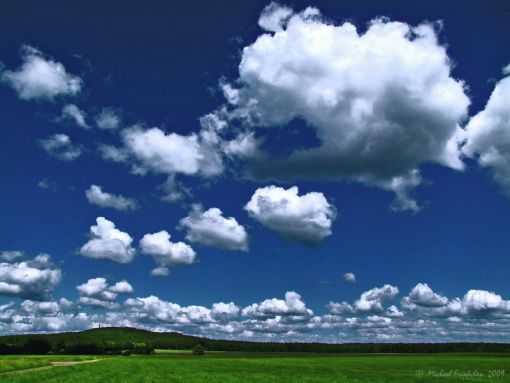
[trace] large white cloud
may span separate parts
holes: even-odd
[[[305,304],[302,300],[301,295],[293,291],[289,291],[285,293],[285,300],[277,299],[278,298],[267,299],[260,303],[255,303],[244,308],[243,307],[242,314],[244,316],[258,318],[262,318],[278,316],[309,316],[313,315],[312,310],[306,308]]]
[[[510,301],[506,301],[499,295],[492,292],[487,291],[483,290],[469,290],[464,296],[462,301],[463,306],[468,313],[478,312],[497,311],[507,312],[510,313]]]
[[[62,271],[51,263],[50,258],[47,254],[41,254],[30,260],[21,262],[0,262],[0,295],[17,297],[34,300],[44,300],[48,298],[53,290],[60,281],[62,276]]]
[[[415,304],[415,305],[427,307],[438,307],[445,306],[448,302],[448,298],[440,295],[436,293],[425,283],[418,283],[411,291],[408,296],[403,300],[407,303]]]
[[[462,169],[456,137],[470,102],[464,91],[464,84],[451,76],[452,65],[445,48],[438,41],[434,25],[424,23],[416,27],[383,19],[375,19],[362,34],[349,21],[339,25],[324,21],[318,10],[314,8],[290,15],[288,8],[272,4],[263,11],[259,23],[265,30],[277,32],[261,34],[254,43],[244,48],[239,66],[239,77],[235,83],[224,85],[225,95],[230,103],[230,119],[240,119],[252,129],[285,125],[294,120],[313,128],[319,144],[310,148],[297,148],[287,157],[260,156],[253,165],[253,175],[262,180],[274,179],[293,182],[297,179],[312,179],[355,180],[399,193],[393,207],[398,210],[418,210],[418,205],[411,202],[410,193],[420,181],[418,167],[424,163],[436,163],[456,169]],[[269,130],[259,129],[259,134],[264,136]]]
[[[132,159],[134,172],[143,174],[149,171],[166,174],[182,173],[188,175],[199,175],[210,176],[220,174],[223,170],[222,159],[218,150],[219,138],[214,131],[203,130],[198,134],[192,134],[185,136],[175,133],[167,133],[156,127],[147,129],[137,126],[122,130],[122,136],[125,147]]]
[[[228,250],[235,250],[248,251],[248,236],[244,227],[233,217],[224,218],[222,210],[214,207],[204,211],[201,206],[195,205],[188,216],[180,220],[180,226],[187,229],[186,239],[206,246],[212,246]]]
[[[326,199],[322,193],[312,192],[300,196],[298,188],[294,186],[288,189],[274,186],[269,186],[256,190],[249,202],[245,205],[245,209],[251,217],[259,222],[263,225],[276,231],[283,236],[292,239],[304,242],[313,243],[317,243],[327,236],[331,235],[331,226],[336,216],[336,209]]]
[[[224,172],[227,162],[231,163],[241,158],[252,157],[259,153],[257,146],[259,142],[252,133],[243,131],[231,133],[227,128],[228,124],[225,120],[229,115],[226,111],[218,110],[200,118],[200,129],[187,135],[169,132],[157,127],[148,128],[141,124],[136,124],[120,131],[121,145],[114,145],[101,143],[98,145],[99,153],[105,160],[129,165],[133,174],[143,175],[150,173],[167,175],[168,181],[161,188],[167,190],[166,195],[163,199],[169,202],[174,202],[189,194],[176,179],[176,175],[207,177],[217,176]],[[110,126],[117,125],[113,120],[119,117],[111,111],[107,112],[103,111],[101,115],[104,121],[97,120],[97,124],[104,124],[103,129],[114,129]]]
[[[67,311],[73,306],[73,302],[70,301],[62,297],[59,301],[40,301],[26,300],[21,303],[21,309],[25,312],[37,315],[54,315],[63,312]]]
[[[142,313],[147,316],[161,321],[167,321],[172,320],[180,309],[180,305],[169,302],[164,301],[159,298],[153,295],[143,298],[131,298],[127,299],[124,303],[125,306],[138,313]]]
[[[383,303],[392,301],[399,292],[398,287],[387,284],[383,285],[385,286],[373,288],[369,290],[362,293],[359,299],[354,302],[354,309],[360,312],[383,312]]]
[[[196,255],[195,251],[189,245],[182,242],[177,242],[175,243],[170,241],[170,234],[166,231],[161,231],[159,232],[145,235],[140,241],[140,246],[142,253],[152,256],[156,262],[161,266],[155,269],[154,269],[152,274],[155,276],[163,276],[168,275],[168,267],[183,265],[188,265],[194,263]]]
[[[80,91],[82,86],[82,80],[77,76],[67,73],[63,65],[46,56],[39,49],[26,45],[21,48],[21,55],[24,62],[19,69],[15,71],[7,70],[0,74],[0,79],[15,89],[21,99],[28,100],[54,100],[57,96],[74,95]]]
[[[101,277],[90,279],[85,283],[76,286],[78,292],[80,296],[79,303],[83,305],[106,308],[114,308],[119,306],[113,302],[119,294],[128,294],[134,291],[132,286],[126,280],[120,281],[113,285],[109,285],[106,279]]]
[[[98,206],[104,208],[111,208],[124,211],[137,209],[138,205],[135,199],[109,193],[103,191],[101,186],[95,185],[91,185],[90,188],[85,191],[86,198],[90,203]]]
[[[120,231],[116,228],[114,223],[101,216],[96,219],[96,225],[89,227],[93,238],[86,243],[80,248],[79,253],[83,256],[95,259],[108,259],[120,263],[128,263],[132,261],[135,254],[135,249],[131,246],[133,239],[128,233]]]
[[[480,166],[488,168],[492,173],[495,180],[506,194],[510,196],[510,96],[510,76],[507,76],[497,83],[484,109],[470,119],[465,132],[462,136],[467,142],[462,149],[463,153],[468,157],[475,158]]]
[[[200,325],[211,323],[215,321],[211,316],[211,310],[205,307],[196,305],[186,306],[183,307],[174,303],[165,301],[155,296],[151,296],[143,298],[132,298],[127,300],[124,304],[133,313],[147,321],[165,322],[171,325],[179,325],[184,327]]]
[[[408,296],[403,298],[400,305],[405,309],[418,315],[433,317],[451,317],[451,322],[458,323],[460,318],[476,319],[485,318],[491,318],[506,314],[510,314],[510,301],[505,300],[499,295],[489,291],[472,289],[467,291],[465,295],[461,298],[457,298],[449,299],[434,292],[427,284],[418,283]]]
[[[212,317],[220,321],[227,321],[237,317],[240,311],[239,307],[232,302],[226,303],[221,302],[212,304],[211,315]]]
[[[78,158],[82,153],[82,151],[79,146],[74,145],[68,135],[60,133],[54,134],[47,138],[39,141],[42,148],[51,156],[63,161],[72,161]]]

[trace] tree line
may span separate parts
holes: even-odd
[[[505,352],[510,353],[510,344],[504,343],[469,343],[465,342],[453,343],[344,343],[338,344],[316,343],[297,343],[257,342],[209,339],[201,337],[189,336],[174,332],[164,333],[159,333],[129,328],[99,328],[78,332],[51,334],[35,334],[4,336],[0,337],[0,354],[44,354],[48,353],[63,354],[151,354],[156,349],[187,349],[192,350],[197,344],[210,351],[269,352],[301,352],[324,353],[447,353],[451,352],[470,353],[494,353]]]

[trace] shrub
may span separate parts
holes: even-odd
[[[204,355],[205,351],[205,349],[202,345],[198,344],[193,347],[192,352],[193,355],[199,355],[197,356]]]

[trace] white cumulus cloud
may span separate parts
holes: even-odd
[[[506,301],[499,295],[492,292],[487,291],[483,290],[474,290],[472,289],[467,292],[462,299],[462,303],[467,312],[478,312],[495,311],[510,312],[510,301]]]
[[[376,287],[362,293],[359,299],[354,302],[354,307],[356,311],[363,312],[383,312],[383,303],[386,302],[392,301],[399,292],[399,289],[395,286],[386,284],[381,287]]]
[[[113,285],[109,285],[104,277],[90,279],[86,282],[80,285],[76,286],[76,288],[80,296],[79,303],[83,305],[106,308],[114,308],[119,305],[113,302],[119,294],[128,294],[134,291],[132,286],[126,280],[120,281]]]
[[[211,315],[212,317],[220,321],[227,321],[233,319],[237,317],[240,311],[239,307],[232,302],[227,303],[220,302],[212,304]]]
[[[86,113],[73,104],[68,104],[62,109],[62,113],[59,119],[62,120],[69,120],[74,122],[78,126],[85,129],[89,129],[90,127],[86,121]]]
[[[284,25],[293,13],[292,9],[288,7],[280,5],[274,2],[273,2],[266,6],[262,11],[258,21],[259,26],[263,29],[270,32],[279,32],[283,30]]]
[[[83,245],[79,250],[79,254],[89,258],[98,259],[108,259],[120,263],[128,263],[132,261],[135,254],[135,249],[131,246],[133,239],[128,233],[120,231],[116,228],[114,223],[103,217],[96,218],[96,225],[89,227],[93,238]]]
[[[62,161],[72,161],[78,158],[82,153],[81,149],[77,146],[72,143],[68,135],[59,133],[61,134],[55,134],[45,139],[40,140],[39,142],[41,146],[49,155],[58,159]]]
[[[135,199],[109,193],[103,191],[101,186],[95,185],[91,185],[90,188],[85,191],[86,198],[90,203],[98,206],[104,208],[111,208],[122,211],[133,210],[137,209],[138,205]]]
[[[232,84],[225,84],[223,88],[230,107],[230,118],[239,120],[265,137],[273,126],[284,130],[287,124],[294,121],[312,128],[318,140],[317,144],[307,148],[297,147],[287,156],[274,157],[268,152],[251,163],[252,176],[262,180],[277,180],[294,182],[299,179],[353,180],[396,192],[397,200],[393,206],[396,210],[419,210],[419,205],[412,198],[412,191],[420,183],[419,166],[425,163],[435,163],[459,170],[463,168],[458,147],[457,134],[465,117],[470,100],[465,93],[463,82],[451,77],[452,63],[444,47],[438,41],[435,25],[427,23],[414,26],[381,18],[373,20],[365,31],[361,32],[350,21],[339,25],[324,20],[316,8],[308,8],[300,13],[290,13],[289,8],[272,4],[263,11],[259,23],[265,30],[277,32],[261,34],[254,43],[244,48],[239,66],[239,78]],[[281,145],[288,145],[283,139]]]
[[[28,100],[54,100],[57,96],[74,95],[80,91],[82,86],[82,80],[77,76],[67,73],[63,65],[53,60],[34,47],[26,45],[21,47],[21,56],[24,63],[15,71],[7,70],[0,74],[0,79],[15,89],[21,99]]]
[[[181,173],[188,175],[197,175],[212,176],[223,172],[223,163],[217,148],[220,140],[213,131],[202,130],[198,135],[194,133],[186,136],[175,133],[166,133],[158,128],[143,129],[137,125],[122,131],[122,136],[125,147],[132,160],[133,172],[143,174],[151,171],[156,173],[169,174]]]
[[[23,257],[24,253],[21,251],[9,250],[11,251],[4,251],[0,252],[0,260],[8,262],[11,262],[16,259],[19,258]]]
[[[336,209],[328,202],[323,194],[318,192],[311,192],[300,196],[297,186],[286,189],[274,186],[269,186],[256,190],[249,202],[245,205],[245,209],[252,218],[269,228],[288,238],[307,243],[317,243],[331,234],[331,226],[336,217]]]
[[[410,292],[407,298],[404,298],[405,301],[411,303],[415,304],[419,306],[430,307],[438,307],[445,306],[448,302],[448,298],[440,295],[436,293],[425,283],[418,283]]]
[[[466,127],[466,130],[462,136],[466,142],[462,149],[463,153],[467,156],[476,159],[479,165],[490,170],[495,180],[506,194],[510,196],[510,82],[510,76],[507,76],[497,83],[484,109],[471,118]]]
[[[342,279],[345,281],[343,282],[352,283],[356,283],[356,275],[354,273],[350,272],[343,274]]]
[[[101,112],[95,117],[95,122],[98,128],[104,130],[114,130],[119,128],[121,124],[121,120],[120,116],[118,112],[112,108],[103,108]]]
[[[145,235],[140,241],[140,246],[142,253],[152,256],[153,258],[160,266],[152,271],[152,276],[165,276],[169,274],[168,267],[183,265],[188,265],[194,263],[196,255],[195,251],[189,245],[182,242],[177,242],[175,243],[170,241],[170,234],[166,231],[161,231],[159,232]]]
[[[302,300],[301,295],[293,291],[289,291],[285,293],[285,300],[274,298],[265,300],[260,303],[255,303],[242,309],[242,315],[249,317],[260,318],[280,316],[309,316],[313,315],[312,310],[306,308],[305,304]]]
[[[201,206],[195,205],[188,216],[180,220],[180,226],[187,229],[186,239],[203,245],[217,247],[222,249],[248,251],[248,236],[244,227],[233,217],[224,218],[222,210],[214,207],[204,211]]]
[[[44,300],[48,298],[53,290],[60,281],[62,276],[61,270],[54,266],[51,262],[50,257],[46,254],[42,254],[30,260],[21,262],[12,262],[16,257],[7,262],[0,262],[0,295],[18,297],[33,300]]]

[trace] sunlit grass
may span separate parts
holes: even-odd
[[[0,355],[0,373],[47,366],[51,365],[51,362],[58,361],[80,361],[84,360],[95,359],[97,356],[73,355],[12,355],[14,356],[6,355]]]
[[[498,370],[510,374],[510,357],[506,355],[458,355],[454,354],[408,355],[361,355],[352,356],[338,355],[282,354],[270,356],[256,353],[237,353],[209,354],[203,357],[187,356],[181,351],[149,356],[110,357],[95,363],[64,367],[60,367],[18,375],[1,377],[1,382],[67,382],[71,383],[96,382],[166,382],[215,383],[266,383],[270,382],[283,383],[295,382],[306,383],[354,382],[358,383],[371,382],[389,383],[402,382],[444,383],[455,382],[508,382],[508,376],[490,377],[488,372]],[[431,371],[478,371],[484,375],[470,378],[455,376],[433,377]]]

